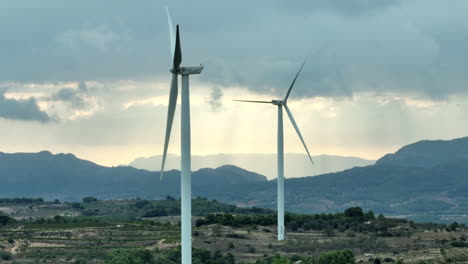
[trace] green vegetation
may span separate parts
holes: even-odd
[[[340,251],[333,251],[320,255],[317,260],[317,264],[345,264],[354,263],[354,258],[353,253],[349,250],[344,250]]]
[[[223,254],[219,251],[212,253],[206,249],[194,248],[192,251],[192,263],[197,264],[236,264],[235,257],[231,253]],[[156,253],[157,257],[156,258],[157,262],[155,263],[159,263],[176,264],[181,263],[181,251],[179,246],[178,248],[170,250],[157,250]]]
[[[40,204],[44,203],[44,199],[42,198],[0,198],[0,205],[5,205],[24,204]]]
[[[30,228],[36,228],[40,227],[45,228],[58,228],[65,227],[63,228],[80,227],[88,227],[107,226],[113,223],[105,221],[96,218],[88,217],[66,217],[57,215],[52,218],[48,218],[46,219],[42,218],[35,220],[31,221],[27,221],[23,223],[25,227]]]
[[[390,232],[387,230],[400,224],[405,224],[409,222],[404,219],[388,219],[382,216],[376,219],[372,210],[364,213],[362,209],[358,207],[352,207],[344,211],[344,213],[328,214],[314,214],[316,215],[287,213],[285,216],[285,224],[288,229],[295,231],[300,229],[305,231],[312,230],[323,231],[329,236],[333,235],[334,229],[343,232],[347,231],[358,232],[373,232],[383,236],[393,236],[394,232]],[[220,224],[225,226],[242,227],[257,225],[266,226],[271,226],[276,225],[277,218],[276,214],[256,215],[235,215],[225,213],[221,214],[210,214],[203,218],[196,220],[196,227],[213,224]]]
[[[4,252],[0,252],[0,260],[10,260],[12,259],[12,255],[10,253]]]
[[[122,249],[113,250],[108,255],[106,261],[107,264],[155,264],[159,263],[170,264],[177,264],[181,263],[181,252],[179,248],[168,250],[157,250],[153,253],[149,250],[141,248],[128,250]],[[322,254],[315,258],[295,255],[290,257],[281,256],[277,254],[272,257],[267,257],[261,260],[257,260],[254,264],[292,264],[296,263],[307,264],[350,264],[355,263],[353,253],[348,250],[344,250],[340,251],[333,251]],[[192,260],[194,264],[233,264],[237,263],[235,257],[231,253],[223,254],[219,251],[212,253],[209,250],[194,248],[192,254]]]
[[[97,198],[91,197],[84,197],[83,199],[82,197],[82,202],[85,203],[90,203],[97,202],[98,200]]]
[[[15,220],[5,215],[0,215],[0,226],[6,225],[11,223],[15,222]]]
[[[289,264],[362,263],[369,264],[378,261],[382,263],[423,263],[462,263],[468,261],[467,247],[468,231],[464,225],[456,222],[451,224],[417,223],[403,219],[393,219],[354,207],[348,208],[341,213],[309,215],[286,213],[286,241],[276,241],[276,214],[268,209],[242,208],[201,198],[193,199],[194,209],[200,216],[194,216],[196,224],[193,230],[194,264],[224,264],[228,263],[247,264]],[[9,260],[0,260],[6,263],[86,263],[90,264],[117,263],[156,263],[173,264],[180,263],[180,232],[179,201],[168,195],[164,200],[153,201],[140,199],[105,201],[87,197],[80,202],[53,202],[13,204],[3,205],[2,210],[8,214],[1,217],[0,232],[0,253]],[[162,216],[146,218],[146,213],[156,209],[167,212]],[[208,212],[204,217],[201,212]]]
[[[152,254],[149,250],[139,248],[137,249],[132,249],[128,250],[124,249],[119,249],[111,251],[108,255],[106,261],[107,264],[157,264]]]

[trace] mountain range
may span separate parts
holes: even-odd
[[[359,206],[365,209],[388,215],[403,216],[420,220],[453,221],[468,222],[468,137],[445,141],[421,141],[404,147],[392,154],[388,154],[376,161],[375,165],[356,167],[339,172],[329,173],[318,176],[286,179],[285,186],[286,210],[305,213],[332,212],[340,211],[352,206]],[[84,196],[94,196],[101,199],[132,198],[158,199],[169,195],[179,197],[180,171],[172,170],[166,172],[163,180],[159,180],[159,173],[126,166],[118,167],[105,167],[78,158],[71,154],[54,154],[45,151],[37,153],[0,153],[0,197],[42,197],[46,199],[77,200]],[[193,197],[201,196],[239,205],[276,208],[276,182],[256,173],[231,165],[226,165],[213,169],[200,169],[192,173]]]
[[[311,176],[340,171],[358,166],[365,166],[374,164],[375,160],[368,160],[356,157],[347,157],[332,155],[321,155],[313,157],[315,165],[311,164],[306,154],[285,153],[285,174],[287,178],[294,178],[298,177]],[[269,179],[275,178],[277,173],[276,166],[272,166],[277,160],[276,154],[218,154],[205,156],[195,155],[192,156],[192,169],[197,170],[203,168],[214,168],[222,166],[226,164],[230,164],[264,175]],[[128,165],[136,168],[154,171],[160,170],[162,156],[159,155],[146,158],[137,158]],[[166,169],[176,169],[180,168],[180,156],[174,155],[168,155],[166,165]]]

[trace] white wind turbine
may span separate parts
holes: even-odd
[[[167,17],[168,17],[171,46],[171,56],[173,56],[173,66],[171,70],[172,74],[172,79],[170,91],[165,139],[161,170],[161,178],[162,180],[163,174],[174,115],[177,102],[178,90],[178,75],[182,75],[181,108],[181,228],[182,264],[192,264],[192,259],[191,230],[192,226],[191,219],[191,151],[190,114],[189,91],[189,75],[194,74],[200,74],[204,66],[186,67],[180,67],[182,59],[179,31],[179,25],[174,36],[174,30],[168,9],[166,8]]]
[[[284,157],[283,124],[283,105],[288,116],[304,147],[312,164],[314,164],[308,149],[292,114],[287,105],[287,100],[294,85],[307,59],[306,59],[300,68],[290,86],[288,90],[286,95],[283,100],[260,101],[250,100],[234,100],[234,101],[254,103],[265,103],[272,104],[278,106],[278,121],[277,144],[277,195],[278,203],[277,201],[278,227],[278,240],[284,240]]]

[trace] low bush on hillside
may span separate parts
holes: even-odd
[[[343,250],[339,251],[333,251],[322,254],[316,258],[309,257],[299,256],[286,257],[278,255],[271,257],[266,258],[262,260],[257,260],[254,264],[293,264],[297,263],[304,264],[350,264],[355,263],[354,254],[349,250]]]
[[[359,232],[375,232],[383,236],[393,236],[392,233],[387,232],[388,229],[408,221],[404,219],[390,219],[386,218],[381,215],[376,219],[372,211],[364,212],[359,206],[346,209],[343,213],[329,214],[303,214],[285,213],[285,224],[287,228],[294,231],[300,229],[305,231],[310,230],[314,230],[323,231],[332,234],[334,229],[342,232],[348,231]],[[258,225],[263,226],[272,226],[277,224],[277,214],[255,215],[236,215],[223,213],[221,214],[209,214],[205,217],[197,220],[195,225],[198,227],[211,224],[218,224],[235,227],[242,227]]]
[[[8,216],[4,215],[0,215],[0,226],[2,226],[13,223],[16,221]]]
[[[0,204],[3,205],[23,204],[40,204],[44,203],[44,199],[42,198],[0,198]]]
[[[108,255],[106,262],[108,264],[157,264],[161,263],[168,264],[176,264],[181,263],[181,248],[169,250],[157,250],[153,253],[146,249],[120,249],[111,251]],[[219,250],[212,254],[209,250],[203,249],[193,249],[192,258],[193,263],[200,264],[236,264],[235,259],[233,255],[229,253],[223,255]]]

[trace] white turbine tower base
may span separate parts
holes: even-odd
[[[278,240],[285,240],[284,205],[284,144],[283,121],[283,107],[284,107],[291,122],[301,142],[305,149],[312,164],[313,162],[308,149],[296,123],[292,114],[287,105],[287,100],[292,89],[306,61],[304,62],[299,70],[290,86],[284,99],[282,100],[261,101],[249,100],[234,100],[234,101],[254,103],[264,103],[276,105],[278,108],[278,120],[277,143],[277,216]]]
[[[190,115],[189,83],[189,74],[199,74],[204,67],[186,67],[181,70],[182,79],[181,104],[181,231],[182,253],[182,264],[188,264],[192,263],[192,243],[191,238],[192,234],[191,209],[191,138]]]
[[[277,205],[278,207],[277,212],[278,236],[278,240],[284,240],[284,147],[283,124],[283,115],[282,106],[278,104],[278,120],[277,143],[277,197],[278,201]]]
[[[163,175],[164,169],[175,110],[177,102],[178,88],[178,75],[182,75],[181,102],[181,192],[181,244],[182,250],[181,254],[182,264],[192,264],[192,244],[191,237],[192,233],[191,208],[191,139],[190,116],[189,81],[189,75],[196,74],[200,74],[203,69],[203,66],[189,67],[180,67],[182,57],[180,43],[179,28],[177,25],[177,33],[174,34],[171,20],[168,9],[166,8],[169,23],[169,27],[171,47],[171,51],[173,58],[173,67],[171,71],[173,74],[169,99],[167,122],[164,147],[161,169],[161,180]]]

